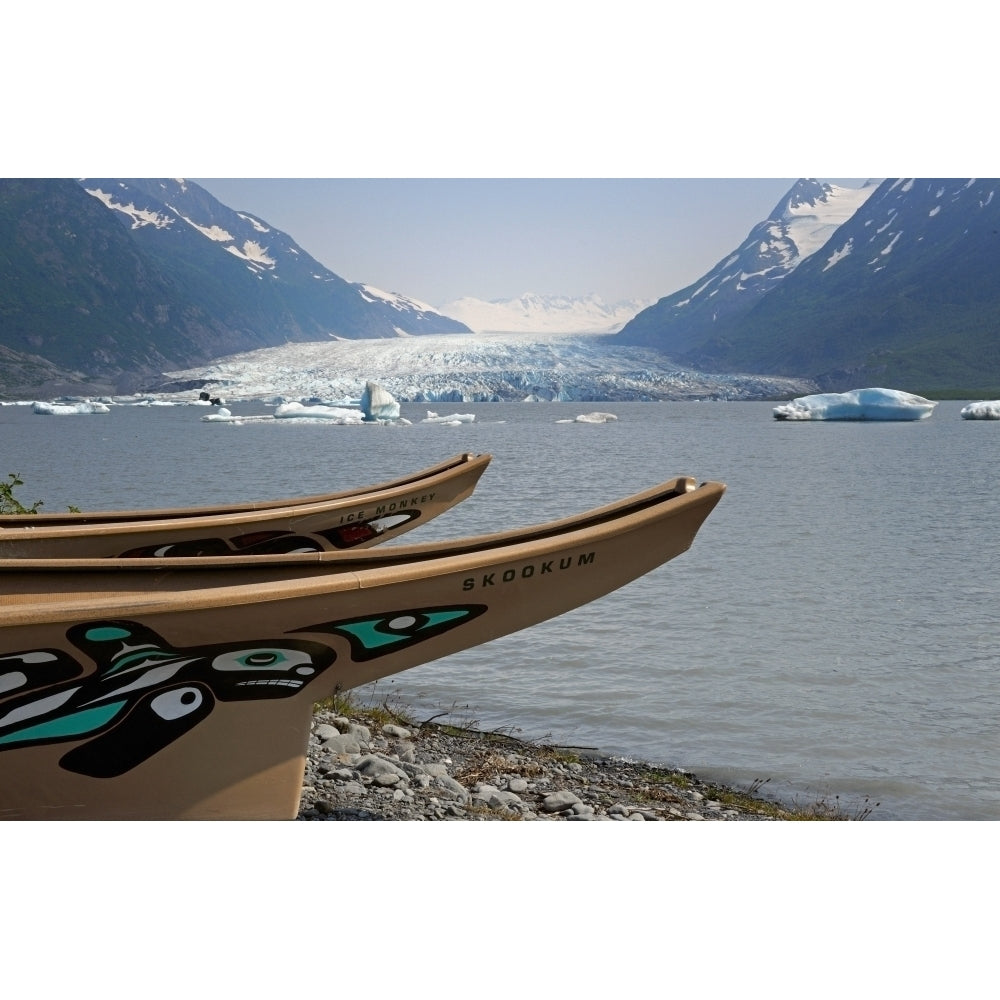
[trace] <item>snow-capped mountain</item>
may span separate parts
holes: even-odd
[[[226,305],[236,294],[260,312],[256,323],[251,313],[250,334],[263,344],[328,337],[364,338],[437,333],[468,332],[468,328],[413,298],[346,281],[312,258],[289,235],[273,227],[254,213],[230,209],[195,183],[181,179],[84,179],[79,180],[84,189],[117,215],[139,244],[173,274],[182,275],[192,293]],[[199,287],[193,268],[207,287]]]
[[[651,305],[651,301],[635,300],[607,304],[597,295],[573,298],[549,295],[541,295],[528,292],[517,298],[488,301],[472,297],[465,297],[446,303],[439,311],[461,322],[475,332],[560,334],[565,333],[613,333],[619,330],[640,311]]]
[[[333,403],[359,399],[368,381],[376,382],[401,402],[628,401],[704,399],[742,400],[801,395],[816,391],[809,381],[762,376],[716,375],[677,366],[656,351],[616,344],[614,337],[603,335],[541,335],[533,334],[473,334],[286,345],[225,358],[206,366],[170,373],[166,379],[145,386],[146,391],[184,398],[204,389],[229,401],[281,399]]]
[[[289,237],[252,212],[233,211],[196,184],[179,180],[61,179],[0,179],[0,257],[4,262],[0,294],[0,344],[11,363],[0,368],[0,393],[19,394],[41,386],[59,390],[127,391],[152,374],[271,344],[335,338],[385,338],[428,333],[468,333],[468,328],[415,299],[347,281],[322,266]]]
[[[788,192],[764,221],[757,224],[742,243],[697,282],[662,299],[635,317],[622,331],[622,342],[647,344],[660,343],[666,352],[680,355],[701,338],[706,327],[747,313],[766,295],[829,240],[836,230],[855,214],[877,188],[873,181],[857,190],[808,179],[800,179]]]
[[[842,391],[865,386],[889,386],[925,395],[960,393],[974,397],[995,395],[1000,388],[1000,201],[1000,179],[915,179],[885,179],[825,241],[748,309],[716,315],[703,307],[697,323],[678,319],[677,297],[662,301],[631,323],[618,336],[625,341],[655,346],[684,364],[715,371],[767,372],[814,379],[825,390]],[[660,308],[669,301],[673,312]]]

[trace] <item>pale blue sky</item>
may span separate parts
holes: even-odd
[[[574,296],[596,293],[608,302],[631,298],[654,299],[670,294],[697,279],[742,242],[752,227],[767,216],[797,179],[211,179],[192,178],[231,208],[249,211],[291,236],[301,247],[339,276],[410,296],[438,307],[463,295],[489,300],[514,297],[525,292]],[[859,187],[866,179],[821,178],[846,187]]]

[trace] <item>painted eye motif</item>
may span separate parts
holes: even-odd
[[[212,662],[213,669],[221,671],[252,671],[259,670],[282,671],[294,671],[300,675],[314,673],[311,656],[300,650],[271,647],[256,648],[230,651],[218,655]]]
[[[157,696],[150,702],[150,706],[155,714],[165,720],[172,720],[184,717],[195,711],[201,706],[203,699],[203,693],[196,687],[184,687],[169,691]]]

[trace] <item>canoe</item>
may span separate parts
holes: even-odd
[[[44,512],[30,515],[0,514],[0,528],[31,526],[78,526],[127,521],[158,520],[250,512],[350,499],[359,495],[398,489],[407,490],[425,479],[471,463],[477,457],[470,453],[460,453],[432,466],[393,480],[343,491],[278,499],[193,507],[123,510]]]
[[[463,453],[428,469],[391,482],[354,491],[302,498],[213,507],[118,512],[108,511],[78,514],[16,515],[0,519],[0,558],[63,558],[238,555],[241,559],[256,554],[346,550],[371,546],[403,534],[445,512],[472,494],[492,456]]]
[[[600,598],[685,552],[726,488],[681,477],[614,504],[544,525],[455,541],[354,552],[196,559],[76,560],[17,560],[0,562],[0,816],[11,819],[280,819],[297,815],[313,705],[325,697],[523,629]]]

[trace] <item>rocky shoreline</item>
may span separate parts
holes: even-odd
[[[313,720],[298,819],[305,820],[374,821],[386,820],[451,821],[555,820],[584,821],[759,821],[845,817],[824,814],[824,810],[792,811],[756,795],[756,789],[740,791],[707,784],[688,772],[603,756],[591,751],[529,743],[507,735],[434,724],[352,718],[334,711],[319,711]]]

